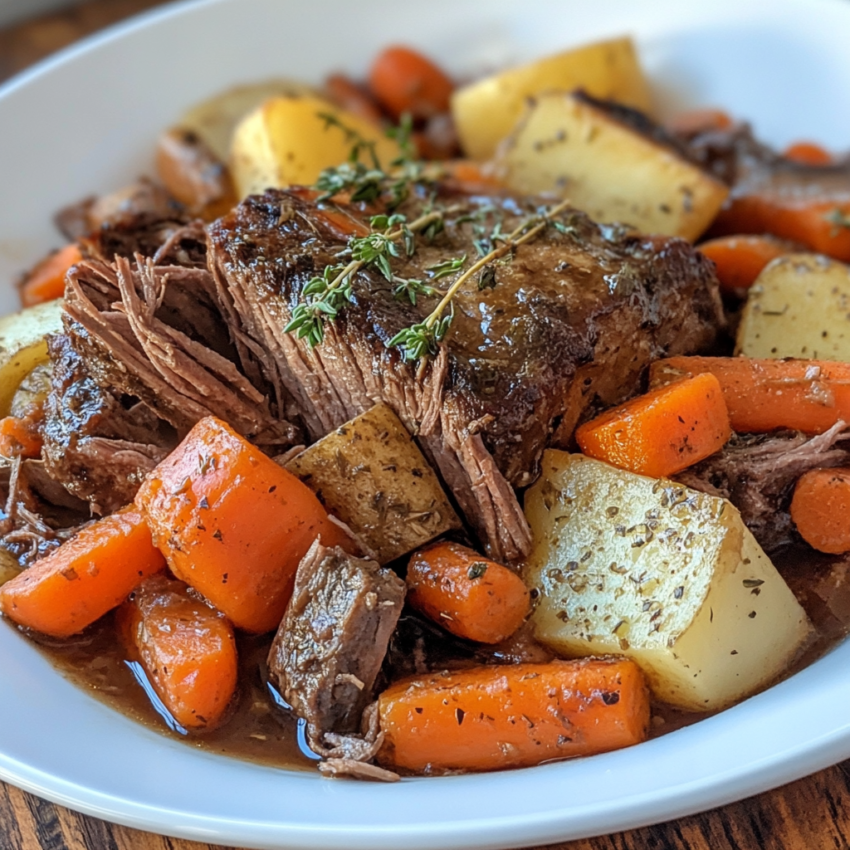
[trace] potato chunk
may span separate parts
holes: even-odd
[[[305,96],[293,98],[272,98],[246,117],[237,127],[234,135],[230,158],[231,173],[240,197],[261,192],[268,188],[283,188],[293,185],[313,185],[324,169],[342,164],[348,160],[353,141],[341,126],[328,126],[322,115],[333,115],[346,129],[354,131],[363,139],[374,142],[376,155],[384,168],[401,154],[397,143],[383,135],[381,129],[372,123],[352,113],[346,112],[318,97]],[[367,152],[361,152],[361,158],[371,166]]]
[[[793,254],[774,260],[763,270],[750,290],[738,332],[736,353],[757,358],[780,358],[791,357],[811,359],[850,361],[850,267],[821,255],[809,254]]]
[[[728,194],[728,187],[684,158],[673,149],[629,126],[578,95],[555,92],[538,96],[497,158],[497,173],[511,189],[526,194],[554,193],[566,198],[598,222],[622,222],[644,232],[696,239],[711,222]]]
[[[0,318],[0,418],[8,415],[16,392],[22,381],[35,367],[48,361],[46,336],[51,333],[61,333],[63,329],[62,320],[64,301],[60,299],[34,306]]]
[[[384,564],[421,546],[447,531],[462,526],[445,494],[436,475],[402,423],[388,406],[380,404],[325,437],[287,463],[287,468],[314,490],[330,512],[347,524],[374,551],[376,560]]]
[[[532,619],[537,638],[565,657],[613,653],[630,656],[643,668],[656,698],[685,709],[699,711],[717,710],[748,696],[783,672],[810,635],[810,625],[803,609],[743,523],[737,510],[725,500],[699,493],[671,481],[646,478],[579,455],[549,449],[544,455],[542,476],[526,495],[526,511],[536,543],[524,569],[524,578],[541,593]]]
[[[639,65],[633,42],[627,36],[579,47],[492,75],[458,90],[453,95],[451,105],[452,113],[464,151],[474,159],[483,160],[491,157],[499,144],[511,131],[524,111],[527,98],[545,91],[583,89],[595,97],[613,100],[648,112],[650,107],[649,88]]]

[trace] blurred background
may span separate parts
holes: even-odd
[[[36,61],[86,35],[136,13],[164,4],[168,0],[0,0],[0,82]]]

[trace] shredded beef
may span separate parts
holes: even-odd
[[[374,561],[354,558],[338,548],[328,549],[317,541],[298,566],[292,597],[271,648],[268,659],[269,678],[295,713],[306,721],[308,742],[314,751],[328,759],[341,759],[340,770],[350,761],[370,761],[380,746],[382,738],[376,728],[370,733],[370,715],[364,715],[402,607],[405,589],[404,582],[390,570],[382,568]]]
[[[432,460],[492,557],[513,562],[530,550],[530,533],[515,493],[535,480],[543,450],[550,442],[568,446],[576,424],[599,407],[617,403],[639,391],[642,373],[652,358],[701,350],[711,344],[723,319],[712,265],[682,240],[640,236],[616,227],[599,227],[577,210],[564,217],[564,233],[553,229],[516,250],[510,260],[492,265],[483,290],[471,282],[456,297],[454,322],[438,356],[420,367],[406,362],[386,343],[402,329],[423,320],[436,301],[420,296],[414,305],[395,296],[396,285],[370,269],[356,273],[351,302],[326,329],[324,342],[315,349],[284,330],[306,284],[339,259],[349,236],[315,204],[296,192],[271,191],[248,199],[210,227],[209,262],[231,321],[243,331],[241,345],[267,354],[257,359],[281,406],[294,405],[313,440],[321,437],[382,400],[393,408]],[[508,198],[468,198],[444,197],[457,208],[433,243],[420,245],[412,257],[395,260],[392,272],[400,278],[428,280],[434,265],[451,258],[476,257],[476,248],[499,223],[506,234],[537,204]],[[423,201],[412,200],[402,209],[410,220],[422,211]],[[342,207],[341,214],[362,215],[358,209]]]
[[[734,436],[722,451],[676,476],[678,481],[692,488],[729,499],[740,511],[743,520],[766,552],[775,551],[796,539],[789,509],[794,484],[800,476],[811,469],[850,464],[850,435],[842,421],[823,434],[811,438],[799,432],[785,432],[767,435]]]

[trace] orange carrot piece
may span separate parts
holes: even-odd
[[[21,285],[20,294],[22,305],[27,307],[63,297],[65,286],[65,277],[68,270],[83,259],[79,247],[76,243],[72,243],[52,254],[38,264],[29,274]]]
[[[799,430],[809,434],[823,433],[841,420],[850,423],[850,364],[832,361],[760,359],[741,357],[689,357],[683,356],[657,361],[650,366],[650,387],[661,387],[688,376],[712,373],[720,383],[733,430],[740,433],[761,433],[783,428]]]
[[[359,116],[368,121],[380,125],[383,119],[380,108],[371,96],[346,76],[342,74],[332,74],[325,81],[325,88],[331,101],[341,108]]]
[[[701,132],[716,130],[725,130],[732,126],[732,119],[725,111],[718,109],[704,108],[687,111],[676,116],[667,124],[667,128],[672,132],[689,135]]]
[[[236,644],[232,626],[219,612],[189,593],[187,585],[163,575],[155,575],[143,582],[117,612],[118,631],[132,660],[139,660],[157,694],[179,725],[190,730],[209,730],[220,724],[232,702],[237,687],[238,665]]]
[[[455,672],[413,677],[394,684],[379,696],[380,727],[386,738],[377,759],[384,765],[413,771],[484,770],[529,766],[548,760],[596,754],[636,744],[646,739],[650,716],[649,693],[641,669],[630,659],[600,658],[545,663],[479,667]]]
[[[65,638],[79,632],[121,603],[140,581],[166,567],[162,554],[153,545],[150,531],[138,510],[131,506],[81,529],[79,533],[0,588],[0,610],[18,624],[57,638]]]
[[[805,141],[801,141],[790,145],[784,150],[782,156],[786,159],[803,164],[816,166],[829,165],[833,163],[833,158],[829,151],[815,143]]]
[[[193,586],[238,627],[256,634],[277,628],[290,598],[297,566],[318,535],[326,545],[336,545],[343,536],[310,489],[218,419],[209,416],[197,423],[178,447],[150,473],[137,494],[136,502],[147,518],[155,539],[175,576]]]
[[[43,440],[35,421],[28,417],[7,416],[0,420],[0,455],[7,458],[21,457],[26,458],[36,458],[40,456],[43,444]]]
[[[780,238],[795,241],[818,253],[822,253],[843,262],[850,262],[850,200],[844,198],[832,200],[820,198],[814,193],[814,185],[812,191],[803,195],[799,192],[786,195],[778,194],[755,194],[734,198],[719,214],[712,227],[712,232],[719,234],[771,234]]]
[[[443,542],[415,552],[409,563],[407,574],[408,602],[453,634],[476,642],[495,644],[507,639],[520,627],[529,613],[530,599],[529,589],[518,575],[504,566],[481,556],[472,550],[455,543]]]
[[[750,287],[768,263],[780,256],[800,250],[799,244],[766,235],[738,235],[715,238],[698,245],[698,250],[714,262],[721,291],[732,294]]]
[[[428,58],[409,48],[395,45],[384,50],[375,59],[370,70],[369,81],[371,91],[386,110],[397,120],[403,113],[409,113],[415,118],[425,119],[449,110],[449,102],[454,86],[450,78]]]
[[[797,481],[790,509],[791,517],[803,539],[816,550],[832,554],[841,554],[850,551],[850,469],[816,469],[805,474]]]
[[[658,478],[674,474],[719,451],[731,436],[729,417],[719,382],[713,375],[705,374],[686,379],[652,391],[608,411],[579,427],[575,436],[583,454],[636,473]]]

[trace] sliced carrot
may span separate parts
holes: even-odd
[[[8,416],[0,420],[0,455],[7,458],[21,457],[26,458],[38,458],[42,452],[43,440],[37,424],[40,418]]]
[[[504,184],[496,177],[483,168],[482,164],[466,159],[456,159],[454,160],[447,160],[440,163],[447,181],[458,184],[461,189],[468,192],[485,191],[495,189],[505,189]]]
[[[661,387],[686,377],[707,374],[714,375],[720,383],[733,429],[740,433],[762,433],[784,428],[799,430],[811,434],[823,433],[841,420],[850,423],[850,364],[833,361],[758,359],[742,357],[687,357],[683,356],[657,361],[650,366],[650,387]]]
[[[733,199],[719,214],[712,227],[712,231],[721,234],[771,234],[780,238],[798,242],[815,251],[845,262],[850,262],[850,201],[846,198],[832,200],[814,195],[814,188],[805,194],[801,192],[744,195]]]
[[[20,294],[22,305],[27,307],[63,297],[65,286],[65,277],[68,270],[83,259],[79,247],[76,243],[72,243],[47,257],[34,268],[25,279],[21,285]]]
[[[79,533],[0,588],[0,610],[18,624],[57,638],[65,638],[79,632],[121,603],[143,579],[163,569],[166,565],[162,555],[153,545],[150,532],[140,512],[131,506],[81,529]]]
[[[407,47],[393,46],[382,51],[375,59],[370,70],[369,81],[371,91],[386,110],[397,120],[403,113],[409,113],[415,118],[423,119],[448,111],[450,99],[454,86],[450,78],[430,60],[421,54]]]
[[[407,574],[408,602],[453,634],[476,642],[495,644],[507,639],[521,626],[529,612],[530,600],[529,590],[518,575],[504,566],[479,555],[473,550],[455,543],[442,542],[416,552],[409,562]]]
[[[778,257],[801,250],[799,244],[767,235],[736,235],[712,239],[697,246],[698,250],[714,262],[721,290],[731,294],[747,289],[751,286],[767,264]]]
[[[801,141],[790,145],[784,150],[782,156],[786,159],[803,164],[819,166],[822,165],[829,165],[833,163],[833,156],[825,149],[816,143]]]
[[[383,117],[380,108],[370,95],[346,76],[342,74],[332,74],[325,81],[325,88],[331,101],[341,108],[376,124],[381,124]]]
[[[676,473],[720,450],[731,436],[730,422],[720,385],[712,374],[697,376],[657,389],[610,410],[579,427],[575,434],[578,444],[584,454],[630,471],[652,477],[665,477]]]
[[[291,594],[297,565],[319,535],[327,545],[337,545],[344,535],[331,521],[315,495],[308,487],[215,417],[207,417],[196,424],[180,445],[151,472],[139,491],[135,501],[148,519],[154,538],[175,575],[196,589],[240,628],[259,634],[278,627]]]
[[[506,666],[490,666],[411,678],[394,684],[379,696],[380,727],[386,738],[377,759],[384,765],[413,771],[486,770],[534,765],[549,760],[594,754],[634,745],[646,739],[650,716],[649,693],[641,669],[630,659],[601,658]]]
[[[232,626],[219,612],[190,594],[187,585],[161,574],[146,579],[117,611],[118,630],[131,658],[140,661],[155,691],[178,724],[189,730],[211,729],[220,724],[232,702],[237,686],[238,667],[236,643]]]
[[[832,554],[841,554],[850,551],[850,469],[817,469],[806,473],[797,481],[790,509],[791,517],[803,539],[816,550]]]
[[[681,113],[672,119],[666,126],[670,131],[687,135],[715,130],[725,130],[732,126],[732,119],[725,111],[711,108],[702,108]]]

